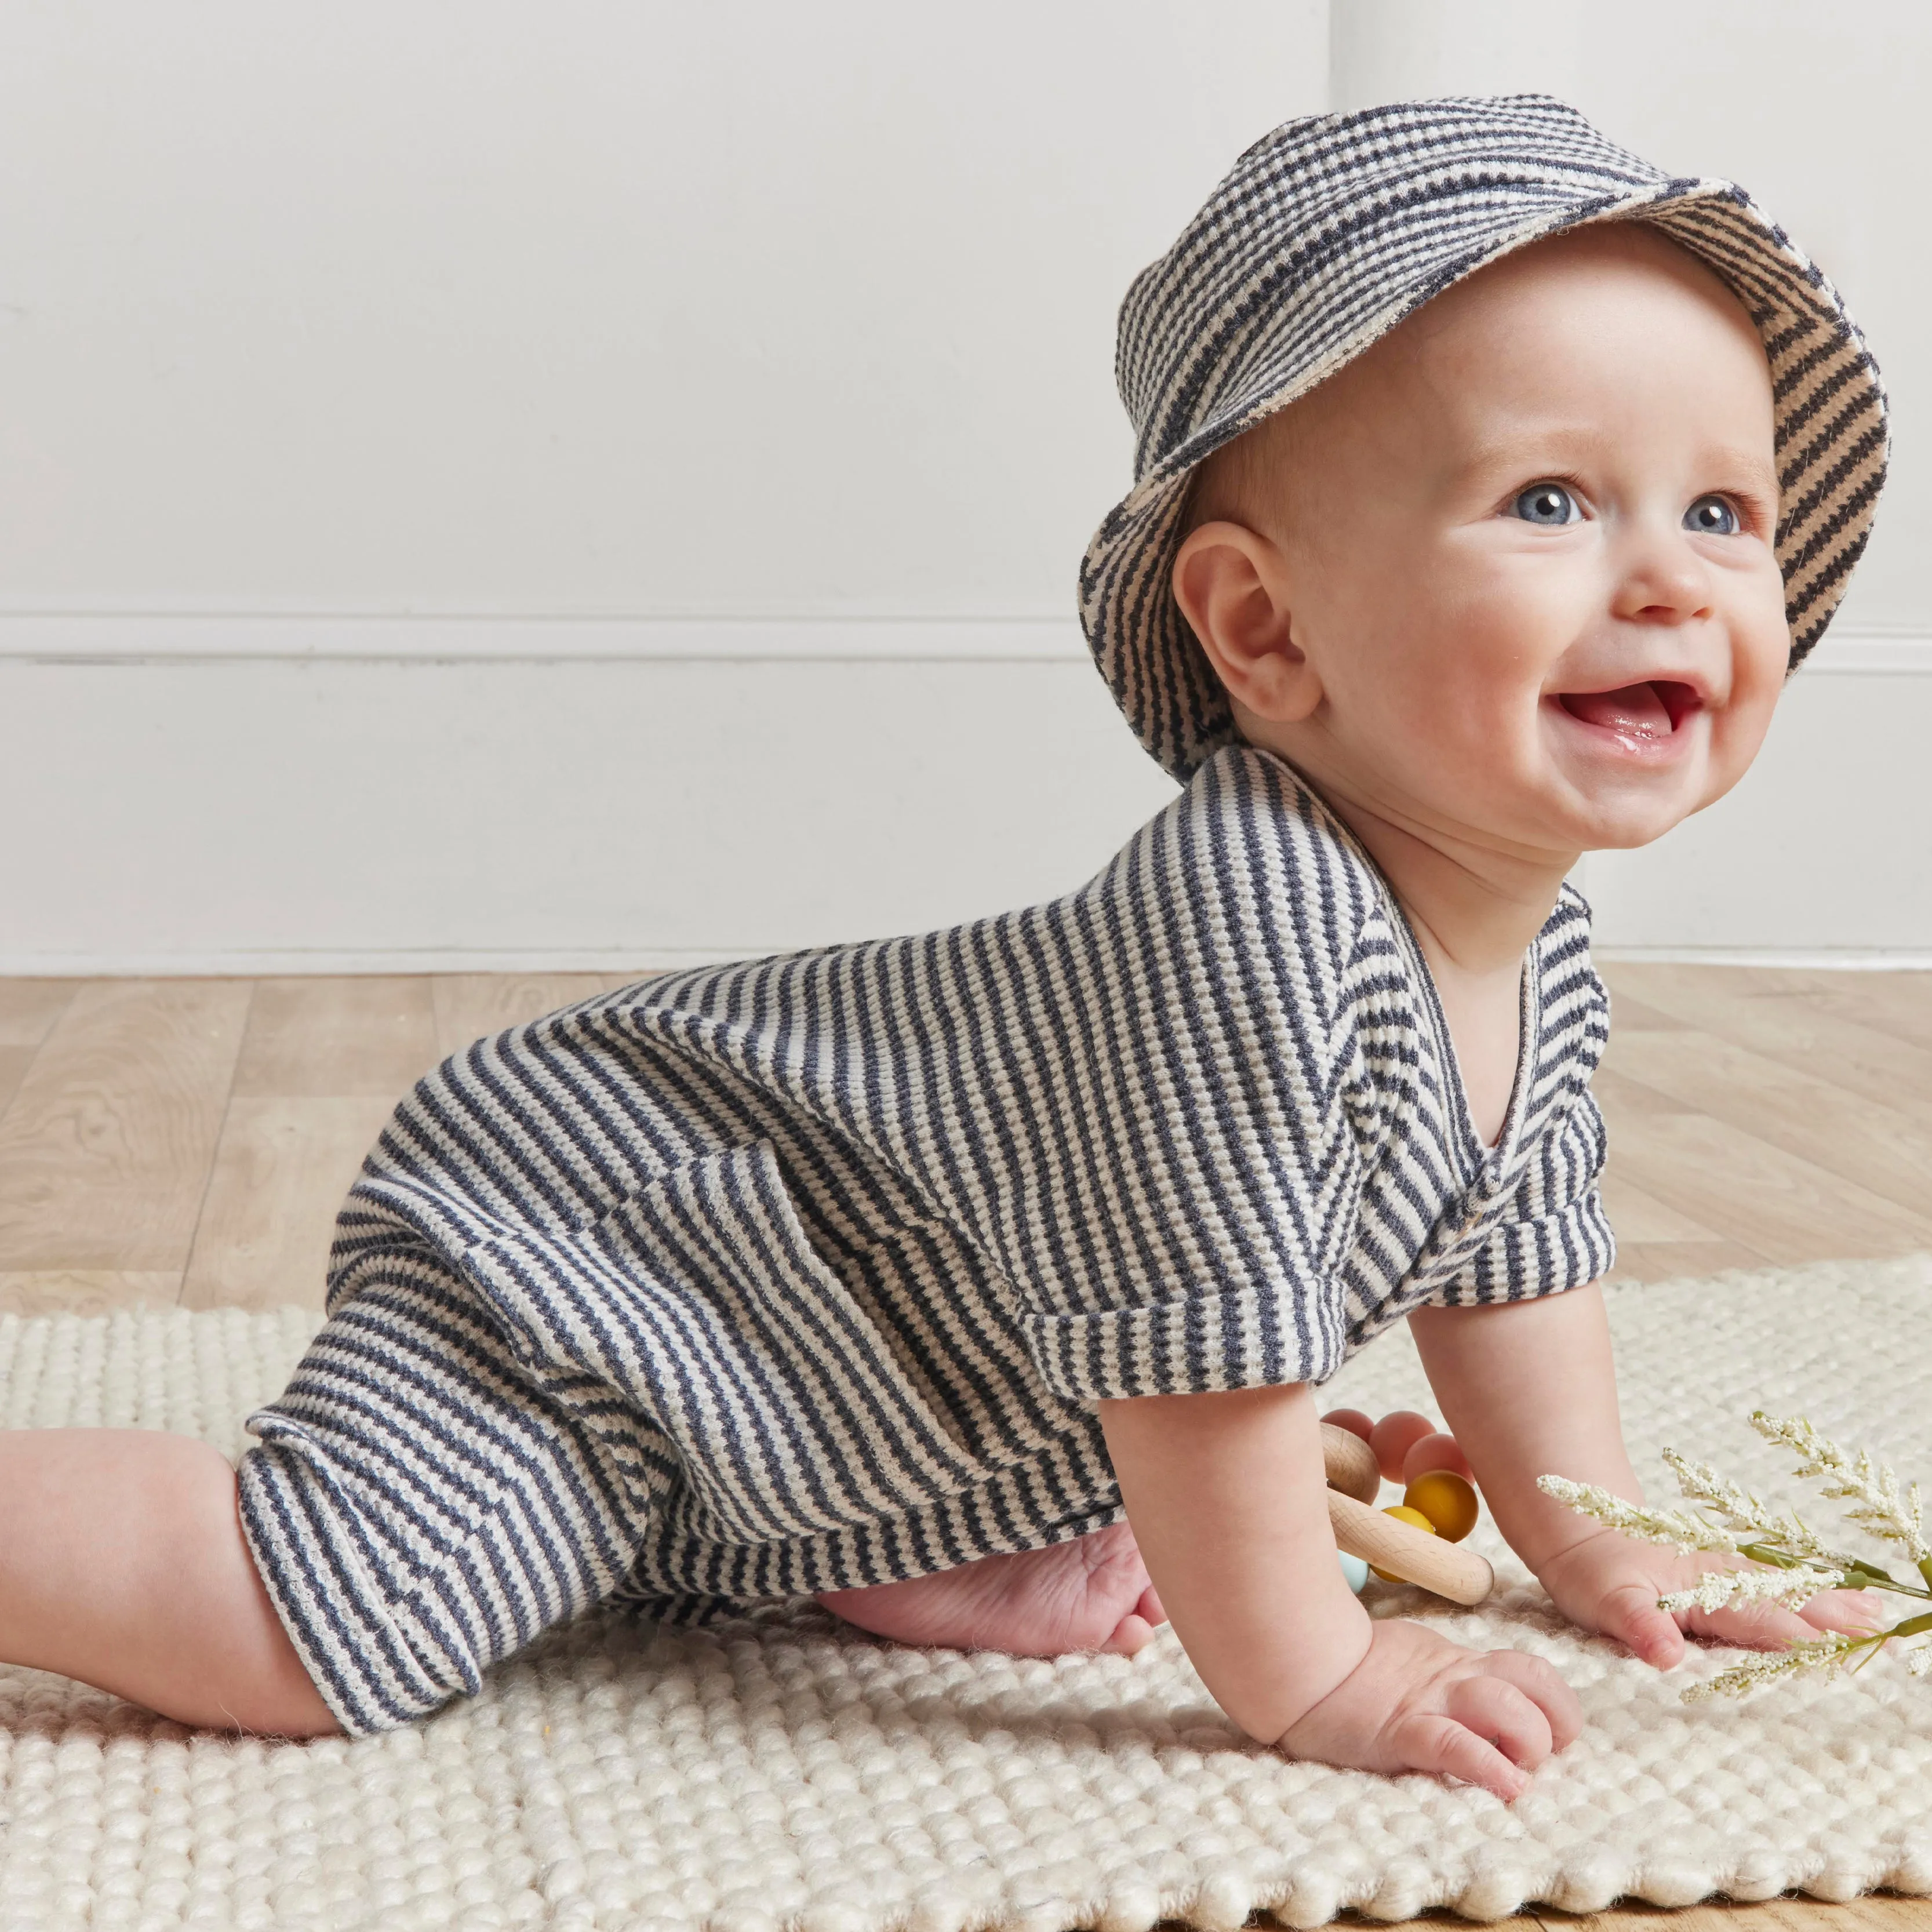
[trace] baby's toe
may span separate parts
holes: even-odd
[[[1111,1636],[1100,1648],[1103,1653],[1132,1656],[1154,1638],[1158,1625],[1166,1620],[1157,1595],[1150,1584],[1136,1603],[1120,1619]]]

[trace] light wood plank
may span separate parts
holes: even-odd
[[[1674,1910],[1640,1905],[1616,1907],[1602,1913],[1573,1916],[1540,1906],[1534,1914],[1545,1932],[1925,1932],[1932,1924],[1932,1901],[1880,1893],[1838,1904],[1792,1896],[1757,1903],[1716,1903]]]
[[[362,1162],[393,1110],[393,1097],[373,1095],[298,1099],[262,1099],[238,1096],[230,1102],[180,1297],[190,1309],[230,1305],[263,1309],[296,1305],[319,1309],[322,1306],[326,1262],[336,1216]]]
[[[74,980],[0,978],[0,1046],[33,1048],[44,1040],[82,982]]]
[[[667,969],[658,968],[635,971],[621,974],[592,976],[598,978],[601,991],[618,991],[663,976]]]
[[[1634,1030],[1666,1031],[1679,1030],[1685,1023],[1662,1010],[1651,1006],[1612,985],[1610,988],[1611,997],[1611,1028],[1612,1040],[1622,1034]]]
[[[1790,1895],[1764,1902],[1742,1903],[1717,1900],[1690,1907],[1663,1908],[1641,1904],[1615,1907],[1601,1913],[1574,1916],[1545,1905],[1531,1907],[1497,1923],[1505,1927],[1539,1928],[1539,1932],[1928,1932],[1932,1927],[1932,1901],[1880,1893],[1839,1904]],[[1397,1922],[1370,1918],[1352,1910],[1337,1916],[1338,1926],[1441,1928],[1441,1932],[1469,1932],[1470,1920],[1440,1910]]]
[[[1600,964],[1600,970],[1613,990],[1620,985],[1648,1000],[1641,982],[1660,981],[1674,985],[1694,986],[1708,995],[1727,1000],[1809,997],[1853,974],[1838,970],[1676,962],[1612,960]]]
[[[1658,1199],[1757,1254],[1785,1263],[1838,1258],[1878,1258],[1932,1247],[1932,1217],[1914,1214],[1869,1190],[1832,1174],[1724,1122],[1701,1114],[1654,1114],[1614,1143],[1618,1173]]]
[[[1470,1932],[1474,1921],[1447,1910],[1431,1911],[1401,1922],[1371,1918],[1352,1909],[1345,1909],[1330,1923],[1342,1928],[1374,1927],[1384,1932],[1391,1926],[1439,1928],[1441,1932]],[[1516,1929],[1514,1932],[1534,1932],[1540,1923],[1534,1912],[1527,1909],[1504,1919],[1481,1922]],[[1250,1928],[1267,1928],[1271,1932],[1279,1922],[1258,1912],[1247,1922]],[[1162,1919],[1155,1928],[1155,1932],[1185,1932],[1180,1922]]]
[[[177,1303],[182,1282],[180,1270],[150,1271],[56,1270],[0,1273],[0,1312],[24,1316],[52,1314],[99,1315],[140,1306],[170,1306]]]
[[[0,1046],[0,1115],[4,1115],[8,1105],[22,1082],[35,1055],[35,1048],[26,1046]]]
[[[613,988],[609,976],[587,974],[555,974],[517,976],[480,974],[438,975],[433,982],[436,1028],[442,1054],[446,1057],[457,1053],[478,1040]]]
[[[1720,1240],[1648,1244],[1626,1240],[1618,1237],[1616,1268],[1606,1280],[1612,1284],[1624,1282],[1641,1283],[1705,1277],[1733,1269],[1758,1270],[1768,1264],[1766,1256],[1735,1242]]]
[[[1817,974],[1802,997],[1816,1006],[1854,1022],[1902,1036],[1932,1051],[1932,971]],[[1928,1922],[1932,1922],[1932,1908],[1928,1908]]]
[[[1685,1118],[1702,1111],[1643,1085],[1622,1072],[1620,1051],[1613,1039],[1610,1054],[1592,1079],[1591,1088],[1603,1112],[1610,1134],[1610,1163],[1615,1169],[1619,1147],[1628,1134],[1643,1132],[1645,1124],[1656,1119]]]
[[[43,1045],[0,1124],[0,1271],[59,1270],[169,1271],[184,1267],[244,1028],[251,988],[248,981],[92,981],[80,986]]]
[[[1602,1185],[1602,1198],[1621,1251],[1627,1244],[1709,1243],[1721,1238],[1701,1222],[1660,1201],[1637,1186],[1620,1171],[1606,1171]]]
[[[1614,964],[1605,970],[1614,989],[1627,986],[1636,998],[1714,1035],[1883,1105],[1894,1106],[1922,1118],[1932,1114],[1932,1052],[1893,1033],[1848,1019],[1803,994],[1754,996],[1738,986],[1738,976],[1758,970]],[[1618,1063],[1618,1046],[1614,1025],[1607,1065]]]
[[[441,1058],[429,976],[352,978],[266,979],[258,982],[232,1090],[236,1096],[256,1098],[379,1095],[395,1101]]]
[[[1708,1033],[1688,1028],[1675,1033],[1634,1033],[1624,1040],[1617,1064],[1621,1073],[1784,1150],[1818,1168],[1868,1188],[1911,1211],[1922,1211],[1932,1204],[1932,1123]]]

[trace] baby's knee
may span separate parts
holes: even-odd
[[[145,1438],[116,1460],[121,1479],[129,1484],[157,1526],[166,1525],[185,1540],[215,1536],[225,1541],[231,1532],[238,1534],[236,1471],[226,1457],[214,1446],[198,1438],[144,1431],[125,1432]]]

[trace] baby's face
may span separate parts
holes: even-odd
[[[1244,735],[1282,751],[1322,784],[1412,825],[1523,851],[1642,844],[1730,789],[1760,748],[1782,684],[1789,650],[1782,584],[1772,550],[1778,505],[1769,373],[1756,330],[1736,302],[1702,267],[1647,230],[1623,224],[1581,231],[1514,256],[1447,292],[1287,412],[1255,523],[1257,584],[1286,617],[1278,664],[1228,680]]]

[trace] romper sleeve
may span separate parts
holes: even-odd
[[[1534,1298],[1586,1285],[1607,1273],[1614,1264],[1616,1246],[1600,1198],[1600,1182],[1606,1151],[1606,1129],[1595,1098],[1586,1085],[1580,1089],[1567,1115],[1532,1158],[1504,1216],[1454,1278],[1428,1298],[1431,1305],[1454,1306]]]
[[[1232,1130],[1184,1114],[1168,1122],[1160,1151],[1148,1166],[1110,1150],[1114,1171],[1096,1202],[1096,1267],[1034,1275],[1021,1328],[1035,1368],[1054,1392],[1074,1401],[1211,1391],[1327,1379],[1346,1355],[1346,1320],[1334,1235],[1353,1222],[1361,1162],[1347,1124],[1279,1116],[1238,1123]]]
[[[1354,933],[1366,916],[1368,884],[1345,868],[1304,800],[1255,754],[1223,754],[1076,904],[1059,909],[1036,944],[1061,969],[1036,981],[1032,1036],[1054,1046],[1028,1064],[1037,1085],[1009,1115],[1015,1150],[1012,1220],[999,1233],[1004,1271],[1016,1292],[1021,1341],[1048,1387],[1073,1402],[1325,1380],[1347,1352],[1342,1256],[1354,1226],[1365,1166],[1349,1108],[1352,1036],[1337,1019]]]

